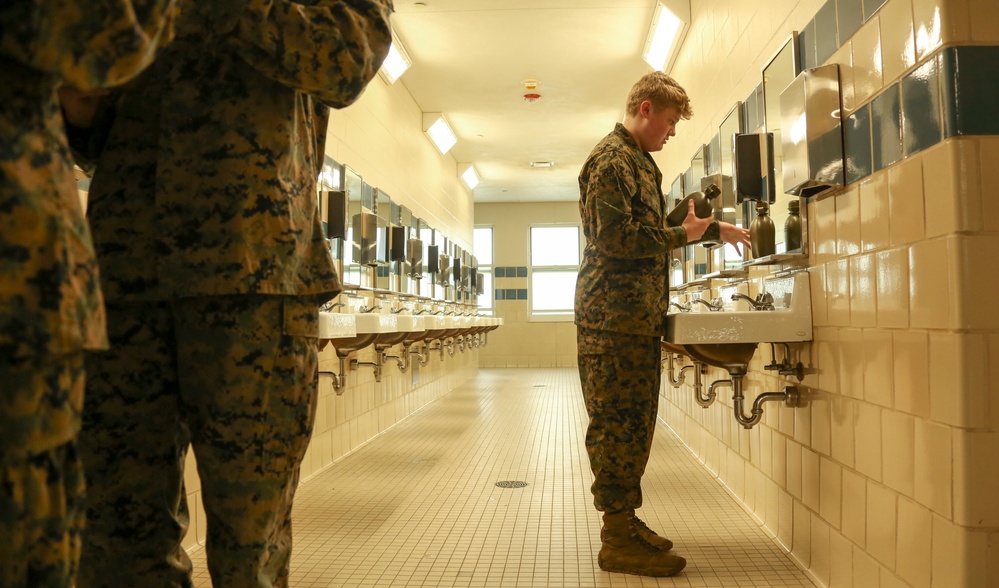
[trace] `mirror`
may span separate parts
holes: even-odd
[[[422,266],[419,278],[413,277],[419,281],[419,294],[427,299],[432,296],[435,274],[431,272],[431,265],[434,258],[431,254],[430,248],[433,242],[433,231],[425,220],[421,219],[417,219],[422,255]]]
[[[773,155],[774,167],[773,182],[776,198],[770,209],[770,215],[776,227],[783,227],[788,215],[789,205],[792,200],[797,200],[797,197],[785,194],[782,179],[781,126],[780,95],[801,71],[800,55],[796,30],[777,53],[763,69],[763,107],[765,132],[773,134]],[[786,252],[783,230],[776,230],[776,253]]]
[[[679,247],[672,250],[671,255],[671,270],[669,283],[673,286],[677,286],[684,283],[684,273],[685,247]],[[671,186],[668,196],[667,208],[671,209],[677,205],[684,196],[684,174],[679,174],[674,180]]]
[[[450,252],[448,240],[441,231],[434,229],[434,237],[433,242],[436,248],[437,257],[436,287],[434,288],[433,297],[438,300],[445,300],[451,285],[451,275],[452,269]]]
[[[362,206],[364,183],[362,177],[348,166],[344,165],[343,171],[344,183],[347,199],[347,229],[345,243],[343,248],[342,275],[342,283],[357,286],[362,286],[362,277],[368,273],[362,270],[362,265],[359,258],[355,256],[355,250],[354,245],[357,241],[355,235],[355,223],[360,224],[359,215],[363,212],[371,212]]]
[[[372,188],[374,200],[374,208],[377,218],[377,259],[379,263],[375,275],[375,289],[398,291],[399,285],[400,267],[392,260],[391,242],[393,227],[398,225],[399,208],[385,191],[377,188]]]
[[[687,267],[686,276],[688,282],[701,279],[708,271],[708,251],[706,247],[695,245],[689,245],[684,248]],[[686,173],[683,181],[684,191],[688,194],[700,190],[701,180],[706,175],[705,146],[701,145],[697,150],[691,160],[691,164]]]
[[[462,271],[465,266],[464,259],[464,253],[463,249],[452,242],[451,257],[452,269],[451,276],[453,287],[451,291],[452,295],[450,298],[453,301],[458,302],[462,301],[464,293],[464,289],[462,281]]]
[[[318,200],[324,235],[328,240],[337,275],[342,279],[343,275],[343,263],[344,247],[347,231],[347,196],[345,192],[343,166],[328,156],[325,156],[324,164],[317,182],[319,196]]]
[[[733,185],[735,153],[734,149],[735,137],[744,131],[743,107],[740,101],[736,103],[720,124],[717,137],[719,149],[718,164],[718,173],[722,182],[714,182],[722,188],[720,202],[716,203],[716,218],[740,227],[748,227],[749,222],[744,214],[739,214]],[[720,270],[729,270],[741,267],[744,257],[733,245],[724,243],[723,247],[715,248],[714,268]]]

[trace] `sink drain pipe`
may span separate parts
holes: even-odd
[[[694,383],[692,384],[695,402],[702,407],[707,408],[712,404],[715,398],[714,385],[713,383],[709,389],[707,397],[702,397],[701,393],[703,385],[702,382],[702,375],[706,373],[707,369],[705,364],[697,360],[692,360],[692,365],[684,366],[679,369],[678,375],[675,373],[674,360],[680,357],[678,353],[666,352],[667,362],[667,376],[670,383],[673,387],[678,388],[684,384],[687,370],[694,369]]]
[[[733,391],[733,402],[735,418],[745,429],[750,429],[762,419],[764,410],[762,405],[769,401],[781,401],[788,407],[792,408],[800,406],[800,394],[796,386],[784,386],[784,392],[767,392],[755,397],[749,416],[744,414],[744,406],[745,398],[743,392],[743,374],[732,373],[730,380],[718,380],[712,383],[709,388],[709,396],[713,397],[715,387],[721,385],[729,385]]]

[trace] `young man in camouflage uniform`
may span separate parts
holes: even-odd
[[[675,81],[659,71],[640,78],[629,94],[625,119],[593,149],[580,174],[580,211],[586,243],[577,283],[575,312],[578,331],[578,363],[585,404],[590,418],[585,442],[595,480],[592,487],[596,509],[603,512],[602,546],[597,561],[603,570],[652,576],[669,576],[682,570],[686,560],[669,552],[672,542],[654,533],[634,513],[642,505],[641,481],[649,456],[656,422],[661,373],[660,344],[668,302],[669,251],[704,238],[719,238],[732,244],[748,243],[748,231],[732,225],[695,217],[692,201],[682,227],[666,226],[667,203],[661,189],[662,175],[649,152],[660,151],[681,119],[689,119],[692,114],[687,94]]]
[[[98,131],[88,147],[101,151],[90,191],[89,210],[107,303],[111,351],[88,360],[87,404],[81,441],[88,475],[93,481],[79,586],[192,586],[191,562],[180,545],[189,523],[183,483],[185,455],[190,442],[197,457],[207,521],[207,561],[215,587],[287,586],[291,548],[291,510],[302,458],[310,438],[317,398],[318,307],[342,289],[320,223],[315,184],[323,159],[329,107],[343,107],[357,99],[389,51],[391,0],[317,0],[305,3],[268,0],[182,1],[175,41],[150,70],[114,97],[114,116],[105,142]]]
[[[125,82],[152,62],[157,45],[170,39],[173,8],[170,0],[135,1],[5,0],[0,6],[0,586],[7,588],[72,587],[79,559],[83,514],[84,479],[77,446],[84,390],[83,350],[107,347],[105,317],[90,232],[81,208],[56,92],[61,83],[91,90]]]

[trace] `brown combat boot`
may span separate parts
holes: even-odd
[[[602,545],[598,557],[599,567],[605,571],[657,577],[670,576],[680,572],[686,564],[686,559],[653,547],[641,537],[639,528],[645,524],[637,525],[633,510],[614,513],[604,513],[603,518],[604,525],[601,533]]]
[[[659,551],[669,551],[673,546],[673,541],[659,535],[649,528],[642,520],[635,516],[633,510],[628,511],[621,511],[630,513],[636,530],[640,538],[644,541],[651,547]],[[601,528],[601,539],[604,540],[606,532],[605,528]]]

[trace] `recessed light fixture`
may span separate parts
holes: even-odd
[[[442,113],[424,113],[423,118],[424,127],[425,131],[442,155],[447,153],[456,143],[457,139],[444,117]]]
[[[381,75],[390,86],[410,68],[413,62],[393,30],[392,32],[392,42],[390,46],[389,51],[379,71]]]
[[[479,177],[473,165],[471,164],[464,164],[464,169],[460,174],[461,179],[470,190],[473,190],[479,182]],[[461,169],[462,165],[458,167]]]
[[[655,11],[646,42],[643,58],[653,69],[660,71],[667,71],[671,63],[671,53],[678,44],[686,24],[683,19],[668,8],[661,1],[656,3]]]
[[[555,161],[531,161],[529,166],[536,168],[550,168],[555,165]]]

